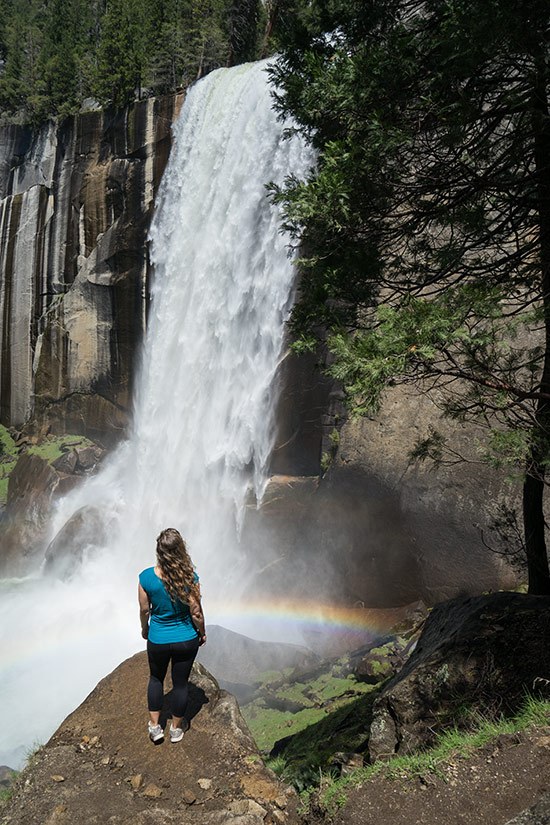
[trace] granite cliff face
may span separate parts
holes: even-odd
[[[41,433],[78,433],[109,446],[125,433],[139,351],[146,323],[149,270],[147,236],[156,193],[171,147],[171,126],[183,103],[183,95],[145,99],[122,111],[85,111],[57,128],[49,123],[37,134],[22,126],[0,128],[0,423]],[[406,456],[415,440],[437,424],[438,411],[425,397],[408,395],[395,387],[377,419],[345,422],[340,389],[319,372],[317,357],[288,355],[280,369],[281,396],[277,413],[277,438],[271,464],[272,476],[260,518],[251,513],[249,528],[259,567],[269,569],[273,589],[288,588],[286,565],[271,570],[271,556],[261,565],[262,547],[278,546],[300,571],[292,580],[308,582],[312,595],[382,606],[408,603],[420,597],[429,603],[462,594],[511,584],[510,570],[483,547],[479,531],[494,516],[495,502],[515,495],[498,473],[476,463],[431,470],[410,467]],[[475,433],[453,421],[453,438],[475,450]],[[319,483],[320,467],[331,467]],[[313,556],[317,575],[310,575]]]
[[[0,422],[20,428],[31,419],[39,426],[46,423],[58,431],[78,432],[113,442],[126,423],[136,356],[146,320],[148,265],[146,237],[156,191],[169,154],[171,139],[170,127],[181,106],[183,94],[140,101],[120,112],[95,110],[83,112],[58,127],[50,123],[34,134],[26,127],[6,126],[0,132]]]

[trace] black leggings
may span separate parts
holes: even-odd
[[[147,649],[150,673],[147,694],[149,711],[160,712],[163,706],[163,684],[170,661],[172,662],[172,677],[173,687],[171,704],[173,717],[183,717],[187,706],[188,698],[188,681],[192,666],[199,647],[199,639],[189,640],[189,641],[161,644],[147,642]]]

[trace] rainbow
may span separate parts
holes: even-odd
[[[283,599],[274,597],[241,601],[214,600],[204,599],[204,607],[207,624],[216,624],[256,638],[278,641],[297,641],[327,654],[336,650],[352,650],[388,634],[395,625],[402,621],[410,608],[406,607],[380,609],[336,604],[302,599]],[[46,631],[27,635],[23,644],[20,637],[5,640],[0,658],[0,667],[3,671],[23,660],[48,658],[62,653],[74,643],[89,648],[106,649],[109,636],[119,638],[122,650],[130,655],[145,646],[140,637],[133,604],[122,611],[119,606],[110,610],[106,608],[101,622],[92,608],[72,616],[72,621],[64,623],[62,628],[51,625]]]
[[[410,611],[410,606],[393,608],[371,608],[300,599],[265,598],[232,603],[217,601],[205,601],[205,612],[207,624],[216,624],[233,629],[236,625],[244,635],[271,637],[275,640],[284,641],[300,635],[306,645],[325,653],[354,649],[387,635],[393,627],[402,621]]]

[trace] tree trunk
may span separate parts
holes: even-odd
[[[544,476],[537,475],[537,461],[531,457],[523,487],[523,513],[528,573],[528,593],[535,595],[550,595],[550,576],[545,537],[545,523],[543,510]],[[543,470],[539,465],[538,469]]]
[[[547,399],[550,394],[550,122],[547,91],[549,76],[545,53],[544,49],[536,62],[533,101],[533,120],[535,147],[535,157],[536,193],[538,205],[541,277],[541,291],[544,311],[545,333],[545,354],[540,385],[541,396],[537,404],[536,415],[537,426],[533,436],[533,442],[527,462],[523,493],[523,509],[529,588],[530,594],[550,594],[550,576],[545,536],[545,523],[543,505],[546,466],[550,458],[550,403]]]

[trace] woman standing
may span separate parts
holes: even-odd
[[[194,569],[184,541],[177,529],[169,528],[162,531],[158,537],[156,547],[157,565],[140,572],[138,592],[142,635],[146,640],[150,674],[147,693],[149,714],[149,737],[155,743],[160,743],[164,738],[164,730],[158,722],[163,704],[163,684],[169,663],[172,667],[172,720],[170,730],[170,739],[172,743],[180,742],[184,735],[183,720],[188,700],[188,680],[199,646],[206,642],[205,624],[200,599],[199,579]]]

